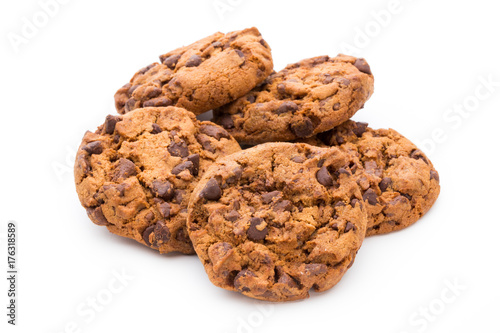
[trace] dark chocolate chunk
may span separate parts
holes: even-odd
[[[167,180],[154,180],[151,187],[152,191],[155,196],[163,199],[167,201],[171,200],[173,198],[174,194],[174,188],[172,184]]]
[[[87,208],[86,211],[88,215],[92,222],[96,224],[96,225],[105,226],[109,224],[108,220],[107,220],[102,211],[102,209],[99,205],[99,207],[93,208]]]
[[[355,61],[354,65],[359,71],[370,75],[372,74],[370,67],[364,58],[359,58]]]
[[[392,184],[392,179],[388,177],[384,177],[379,184],[379,187],[382,192],[385,192]]]
[[[326,167],[322,166],[316,174],[316,179],[317,177],[318,182],[324,186],[332,186],[333,184],[333,179]]]
[[[228,132],[222,128],[218,126],[213,125],[203,124],[200,128],[199,132],[215,138],[219,140],[222,138],[230,138],[230,136]]]
[[[378,203],[377,199],[378,197],[376,193],[373,189],[369,188],[363,195],[363,200],[368,201],[369,204],[371,205],[375,205]]]
[[[262,226],[262,225],[265,221],[261,218],[257,217],[254,217],[250,219],[250,225],[248,230],[247,231],[247,235],[250,240],[255,241],[259,241],[265,239],[266,236],[268,232],[268,230],[267,226],[263,227]]]
[[[98,155],[102,153],[103,151],[103,146],[101,142],[102,141],[93,141],[95,142],[91,142],[81,148],[91,155],[95,154]]]
[[[200,195],[204,198],[208,200],[215,200],[213,201],[219,200],[222,194],[220,187],[215,178],[211,178],[206,184],[202,191],[201,190]]]

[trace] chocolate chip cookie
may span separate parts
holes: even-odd
[[[74,172],[77,192],[80,200],[90,218],[95,224],[107,227],[112,233],[133,239],[163,253],[177,251],[188,254],[194,252],[186,228],[187,207],[190,194],[205,171],[217,158],[240,150],[238,143],[222,128],[210,122],[198,122],[192,113],[180,108],[167,107],[138,109],[123,116],[107,116],[105,123],[94,132],[87,132],[77,153]]]
[[[193,192],[188,210],[188,232],[197,253],[211,281],[217,286],[242,293],[247,296],[267,301],[287,301],[308,298],[309,290],[324,291],[334,286],[352,264],[366,233],[366,214],[360,189],[350,171],[350,156],[336,148],[324,149],[304,144],[282,143],[266,143],[220,159],[209,168]]]
[[[214,115],[214,122],[220,124],[233,135],[238,142],[245,144],[255,144],[274,141],[289,141],[301,138],[306,138],[318,133],[326,131],[338,125],[347,120],[364,105],[373,93],[374,85],[374,79],[369,66],[364,59],[344,55],[340,55],[334,58],[324,56],[308,59],[289,65],[280,72],[272,74],[263,85],[258,86],[246,95],[231,103],[215,110]]]
[[[119,113],[123,114],[132,110],[143,107],[178,106],[199,114],[230,102],[237,98],[242,96],[266,79],[272,71],[273,65],[270,48],[256,28],[251,28],[226,34],[217,33],[202,39],[188,46],[182,47],[160,56],[161,63],[154,63],[142,69],[135,74],[128,84],[119,89],[115,95],[115,104]]]
[[[304,141],[322,147],[338,147],[343,151],[349,153],[356,160],[351,169],[363,193],[363,197],[368,213],[368,222],[367,235],[383,234],[405,228],[414,223],[430,209],[436,200],[440,192],[439,177],[430,160],[411,142],[393,129],[371,129],[367,123],[357,122],[349,120],[334,129]]]

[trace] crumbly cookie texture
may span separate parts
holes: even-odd
[[[198,122],[192,113],[180,108],[168,107],[138,109],[123,116],[107,116],[105,123],[94,132],[87,132],[77,153],[74,172],[77,192],[81,203],[94,223],[108,228],[112,233],[133,239],[163,253],[177,251],[188,254],[194,253],[186,228],[187,207],[190,194],[205,171],[217,158],[239,151],[239,145],[224,129],[210,122]]]
[[[382,234],[406,228],[421,218],[434,204],[440,192],[439,175],[426,155],[410,141],[393,129],[372,129],[366,123],[349,120],[334,129],[304,141],[308,143],[322,147],[338,147],[355,158],[355,163],[351,169],[363,193],[364,202],[368,212],[368,222],[367,235]]]
[[[128,83],[117,91],[115,95],[115,106],[119,113],[123,114],[135,109],[143,107],[178,106],[199,114],[230,102],[242,96],[266,79],[272,71],[273,65],[270,47],[262,38],[260,32],[254,28],[224,34],[219,32],[198,41],[188,46],[182,47],[160,56],[161,63],[154,63],[138,71]]]
[[[220,159],[208,169],[192,194],[188,212],[188,232],[196,251],[210,279],[215,285],[225,289],[237,291],[247,296],[267,301],[288,301],[307,298],[311,288],[317,291],[324,291],[333,287],[352,264],[366,233],[367,214],[362,204],[362,194],[350,170],[350,156],[336,148],[324,149],[304,144],[282,143],[266,143]]]
[[[332,58],[324,56],[303,60],[297,63],[289,65],[280,72],[272,74],[263,85],[258,86],[246,95],[229,104],[214,110],[214,121],[222,126],[232,134],[238,142],[245,144],[255,144],[274,141],[289,141],[297,139],[310,137],[315,134],[329,130],[347,120],[357,112],[372,95],[374,87],[374,79],[368,64],[364,59],[343,55]]]

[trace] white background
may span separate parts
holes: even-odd
[[[500,333],[500,275],[498,267],[500,220],[497,213],[499,196],[498,160],[500,87],[500,60],[498,6],[491,0],[460,1],[400,0],[395,9],[390,0],[336,1],[207,0],[203,1],[128,1],[66,0],[45,23],[41,5],[35,0],[1,1],[1,83],[1,162],[0,257],[2,270],[0,288],[1,330],[11,332],[278,332],[286,330],[307,332],[469,332]],[[276,70],[303,58],[326,54],[333,56],[342,51],[367,58],[375,77],[375,95],[353,119],[369,122],[373,128],[392,127],[425,148],[440,174],[442,189],[438,202],[420,222],[401,232],[366,239],[354,265],[334,289],[299,302],[276,304],[260,302],[217,288],[209,282],[196,256],[160,255],[143,246],[111,234],[90,222],[75,193],[72,172],[74,153],[85,131],[94,129],[114,110],[113,95],[140,68],[156,60],[158,55],[218,31],[227,32],[256,25],[272,47]],[[6,225],[9,220],[17,221],[19,230],[18,327],[6,325]],[[37,32],[21,32],[27,20],[41,25]],[[96,312],[87,303],[94,297],[105,303]],[[123,272],[134,279],[121,283],[113,277]],[[25,40],[15,47],[10,41],[14,35]],[[225,12],[217,12],[216,5],[226,4]],[[458,289],[449,289],[449,284],[459,284]]]

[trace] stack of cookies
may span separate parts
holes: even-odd
[[[333,58],[322,56],[300,61],[274,73],[270,47],[255,28],[225,34],[217,33],[192,44],[161,55],[160,60],[138,71],[114,96],[118,115],[108,115],[95,132],[87,132],[76,156],[75,178],[78,195],[91,220],[115,234],[133,239],[161,253],[176,252],[198,255],[211,281],[217,286],[262,300],[285,301],[307,298],[310,290],[323,291],[333,287],[351,266],[365,237],[402,229],[414,223],[430,209],[439,194],[439,176],[429,159],[410,141],[392,129],[372,129],[365,123],[349,120],[373,94],[374,78],[365,59],[342,55]],[[213,109],[213,122],[197,120],[196,116]]]

